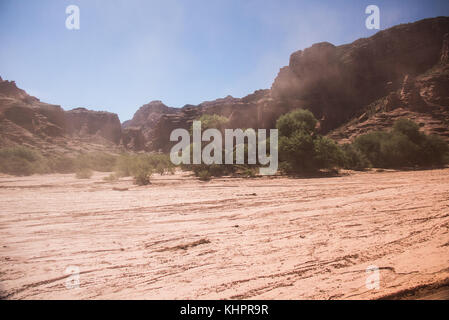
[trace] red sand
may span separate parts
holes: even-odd
[[[106,174],[96,173],[91,180],[76,180],[73,175],[54,175],[23,177],[0,176],[0,297],[11,299],[107,299],[111,298],[178,299],[371,299],[393,294],[420,286],[444,281],[449,278],[449,169],[424,171],[352,173],[344,177],[311,179],[269,178],[245,179],[227,178],[201,182],[182,174],[154,178],[151,186],[135,187],[129,179],[113,183],[101,181]],[[380,267],[380,290],[366,288],[366,268],[371,265]],[[80,288],[67,289],[65,269],[69,266],[79,266],[80,273]]]

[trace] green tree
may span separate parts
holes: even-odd
[[[281,168],[285,171],[291,173],[305,173],[317,171],[321,169],[330,169],[337,168],[343,164],[344,160],[344,154],[340,147],[332,140],[317,134],[315,128],[316,128],[317,120],[309,110],[299,109],[281,116],[277,121],[276,126],[279,131],[279,158],[281,162]]]
[[[408,119],[402,118],[401,118],[394,123],[393,128],[393,133],[401,133],[408,137],[410,141],[417,144],[421,143],[425,137],[419,130],[419,126],[414,122]]]
[[[427,135],[419,131],[419,126],[415,123],[406,119],[399,119],[394,124],[392,130],[373,132],[357,137],[352,146],[358,150],[376,167],[393,168],[398,168],[408,166],[428,166],[441,165],[445,163],[448,152],[448,147],[447,143],[437,136]]]
[[[279,136],[291,137],[296,131],[301,131],[307,134],[311,134],[315,132],[315,128],[317,123],[317,119],[314,116],[309,110],[301,109],[297,109],[279,117],[276,123],[276,126],[279,131]]]

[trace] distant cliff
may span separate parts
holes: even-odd
[[[24,91],[18,88],[14,81],[7,81],[0,78],[0,146],[10,146],[18,144],[45,149],[57,149],[64,151],[90,149],[89,144],[94,148],[102,147],[111,148],[120,144],[122,137],[122,130],[118,115],[106,112],[91,111],[83,108],[79,108],[68,111],[64,111],[60,106],[40,102],[37,98],[30,96]]]
[[[194,106],[188,105],[183,108],[168,113],[163,111],[156,117],[158,121],[147,122],[141,125],[147,131],[147,146],[151,149],[169,150],[169,133],[176,128],[188,128],[193,120],[204,114],[217,114],[229,117],[230,127],[250,128],[274,128],[276,119],[282,114],[297,108],[305,108],[311,110],[320,121],[320,131],[324,134],[330,133],[333,138],[343,141],[347,141],[362,133],[390,126],[395,118],[400,114],[414,118],[429,133],[436,133],[448,140],[449,77],[446,71],[449,63],[449,47],[448,43],[449,25],[449,17],[439,17],[420,21],[413,23],[400,25],[381,31],[369,38],[357,40],[350,44],[335,46],[326,42],[315,44],[309,48],[295,52],[291,55],[289,65],[282,67],[270,90],[259,90],[241,99],[228,97]],[[347,127],[348,122],[354,124],[363,113],[367,118],[367,108],[371,117],[379,112],[385,121],[375,120],[363,130]],[[384,100],[388,100],[388,111],[381,106]],[[394,111],[390,118],[387,113],[399,108],[407,112]]]
[[[387,128],[399,117],[407,117],[416,121],[428,133],[438,134],[449,141],[449,17],[438,17],[400,25],[378,32],[372,37],[357,40],[350,44],[338,46],[323,42],[293,53],[288,66],[281,68],[270,89],[256,91],[242,98],[227,97],[181,108],[171,108],[158,101],[154,101],[140,107],[131,120],[126,121],[121,125],[116,114],[93,111],[81,108],[65,111],[60,106],[43,103],[17,87],[14,82],[0,80],[0,145],[26,144],[46,149],[55,146],[68,149],[79,149],[86,145],[101,148],[119,148],[129,150],[157,150],[168,151],[170,147],[169,136],[172,130],[179,128],[188,129],[193,121],[204,114],[216,114],[229,117],[229,128],[274,128],[276,120],[280,115],[296,108],[310,109],[319,120],[320,132],[326,134],[340,142],[350,141],[359,135],[372,130]]]

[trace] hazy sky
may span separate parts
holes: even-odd
[[[118,113],[121,121],[129,119],[140,106],[153,100],[161,100],[169,106],[180,107],[226,96],[242,97],[258,89],[269,88],[281,67],[288,64],[290,54],[318,42],[327,41],[337,45],[354,41],[358,38],[372,36],[376,31],[365,28],[366,5],[374,4],[380,6],[381,30],[400,23],[412,22],[426,17],[449,16],[449,1],[378,0],[278,1],[256,0],[185,0],[181,1],[115,0],[0,0],[0,75],[3,79],[15,80],[18,86],[45,102],[58,104],[67,109],[81,107]],[[70,3],[80,7],[80,30],[69,30],[65,28],[66,8]]]

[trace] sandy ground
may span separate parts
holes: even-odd
[[[383,297],[394,298],[448,298],[449,260],[449,169],[421,171],[353,173],[347,176],[315,179],[268,178],[245,179],[227,178],[201,182],[181,174],[154,178],[151,186],[135,187],[129,179],[111,183],[102,181],[105,174],[97,173],[90,180],[76,180],[73,175],[54,175],[23,177],[0,176],[0,297],[10,299],[217,299],[367,299]],[[366,287],[368,265],[379,267],[380,289]],[[66,287],[77,283],[67,273],[67,267],[79,267],[79,288]]]

